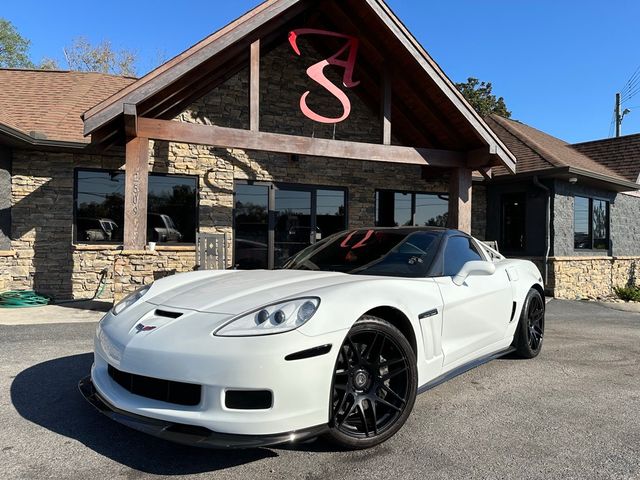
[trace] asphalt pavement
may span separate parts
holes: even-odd
[[[379,447],[360,452],[339,452],[323,441],[287,447],[241,451],[215,451],[179,446],[141,434],[108,420],[86,403],[77,391],[77,380],[88,374],[92,359],[92,336],[96,323],[21,325],[0,325],[0,479],[94,479],[110,478],[136,479],[164,477],[223,479],[398,479],[464,479],[469,478],[514,479],[640,479],[640,314],[613,310],[591,303],[553,301],[548,305],[547,328],[543,350],[537,360],[500,359],[472,370],[418,397],[413,414],[398,435]]]

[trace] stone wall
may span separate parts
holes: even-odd
[[[596,256],[586,257],[553,257],[550,261],[554,279],[553,293],[556,298],[573,300],[590,298],[595,299],[614,295],[614,288],[631,284],[636,285],[640,284],[637,276],[638,268],[640,268],[640,257],[604,257]]]
[[[614,255],[621,256],[629,256],[640,255],[640,196],[622,193],[617,195],[614,202],[610,205],[611,227],[611,235],[612,251]]]
[[[9,148],[0,146],[0,250],[10,250],[11,210],[11,151]]]
[[[473,184],[472,191],[472,206],[471,229],[471,234],[475,237],[481,240],[486,240],[487,210],[487,203],[486,186],[478,184]]]

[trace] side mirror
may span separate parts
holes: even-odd
[[[453,278],[453,283],[459,286],[463,285],[465,281],[469,276],[478,275],[493,275],[496,270],[495,264],[487,261],[470,261],[465,263],[461,269]]]

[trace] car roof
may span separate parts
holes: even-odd
[[[437,233],[447,236],[456,235],[470,236],[468,234],[459,230],[442,227],[430,226],[399,226],[397,227],[366,227],[350,229],[352,231],[368,230],[383,231],[395,231],[407,234],[415,232],[420,232],[425,231]]]

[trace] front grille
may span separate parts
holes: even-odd
[[[113,380],[131,393],[148,398],[165,402],[181,405],[190,406],[194,406],[199,404],[201,399],[201,386],[193,384],[172,381],[153,378],[129,373],[121,371],[110,365],[108,367],[108,373]]]

